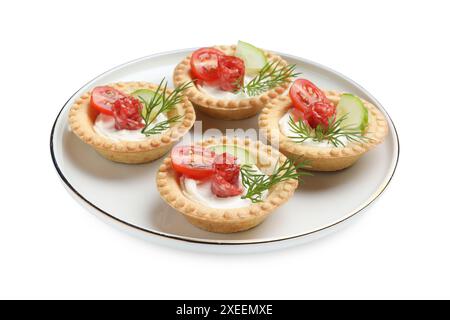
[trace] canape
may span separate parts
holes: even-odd
[[[143,82],[116,83],[105,86],[96,87],[76,100],[69,112],[69,122],[71,130],[85,143],[93,148],[101,155],[110,160],[121,163],[136,164],[150,162],[161,157],[168,152],[175,143],[190,130],[195,121],[195,113],[192,105],[182,93],[189,85],[181,86],[173,91],[167,88],[167,83],[163,81],[159,85]]]
[[[295,75],[295,66],[290,65],[279,56],[255,47],[247,43],[240,41],[238,45],[203,48],[195,51],[178,64],[174,71],[174,86],[180,86],[188,81],[192,81],[196,84],[185,91],[190,100],[198,109],[212,117],[227,120],[238,120],[251,117],[259,113],[268,102],[278,97],[286,91],[290,82]]]
[[[232,233],[247,230],[258,225],[272,212],[291,198],[298,185],[298,178],[301,172],[297,166],[274,149],[259,142],[224,137],[220,139],[210,139],[194,145],[182,146],[176,146],[161,166],[157,175],[157,186],[162,198],[172,207],[184,215],[190,223],[200,228],[211,232],[222,233]]]
[[[337,171],[351,166],[367,152],[383,142],[388,132],[388,125],[384,115],[376,106],[352,94],[321,90],[311,82],[305,79],[298,79],[292,85],[288,94],[269,104],[262,112],[259,119],[259,125],[267,139],[273,145],[278,145],[280,151],[290,159],[297,159],[308,162],[308,170],[319,171]]]

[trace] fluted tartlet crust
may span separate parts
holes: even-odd
[[[260,112],[267,103],[283,94],[290,84],[288,82],[270,90],[261,95],[240,100],[234,100],[218,99],[206,94],[198,89],[196,85],[186,90],[186,94],[191,102],[203,112],[213,117],[226,120],[238,120],[248,118],[253,116]],[[180,86],[188,81],[192,81],[190,63],[191,55],[189,55],[175,67],[173,78],[175,86]],[[216,46],[215,48],[223,52],[228,55],[234,55],[236,51],[236,45],[231,46]],[[287,62],[283,60],[280,56],[264,51],[269,61],[279,61],[282,66],[287,65]]]
[[[193,106],[186,97],[173,110],[169,112],[169,116],[182,115],[182,121],[172,124],[171,128],[159,135],[152,136],[143,141],[115,141],[107,138],[96,133],[93,128],[98,112],[90,107],[91,92],[87,92],[75,101],[69,112],[69,123],[72,131],[84,142],[92,147],[103,156],[108,159],[116,162],[137,164],[149,162],[158,159],[168,152],[175,143],[184,135],[188,132],[195,122],[195,112]],[[158,86],[147,82],[127,82],[110,84],[108,85],[123,92],[129,94],[139,89],[147,89],[156,90]]]
[[[161,166],[157,174],[156,180],[157,186],[162,198],[172,207],[183,214],[189,222],[200,228],[211,232],[224,233],[232,233],[247,230],[256,226],[262,222],[268,215],[291,198],[298,185],[298,180],[289,180],[278,184],[270,190],[266,199],[260,203],[252,204],[248,207],[232,209],[219,209],[208,207],[199,202],[192,200],[185,195],[180,184],[178,174],[173,170],[170,157],[167,157]],[[283,162],[287,159],[276,150],[259,142],[254,142],[249,139],[243,140],[235,138],[228,138],[224,137],[220,139],[209,139],[198,144],[204,147],[209,147],[219,145],[234,145],[248,150],[253,157],[258,160],[256,164],[263,173],[270,174],[277,162]]]
[[[389,130],[387,121],[381,111],[372,104],[364,100],[362,100],[369,113],[368,127],[365,136],[371,139],[366,142],[352,142],[343,147],[319,147],[296,143],[287,137],[280,131],[279,124],[280,120],[292,106],[289,96],[284,96],[272,102],[262,111],[259,120],[259,126],[265,136],[272,145],[278,144],[281,152],[288,157],[294,160],[302,161],[306,160],[310,163],[308,169],[315,171],[337,171],[348,167],[352,165],[364,154],[379,144],[383,142]],[[336,105],[339,101],[342,93],[334,91],[324,91],[328,99]]]

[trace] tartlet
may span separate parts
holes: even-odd
[[[336,171],[344,169],[351,166],[367,152],[379,144],[382,143],[388,132],[388,124],[382,112],[374,105],[362,99],[361,100],[368,111],[368,124],[366,132],[364,135],[369,140],[360,142],[350,142],[343,147],[318,147],[295,142],[281,132],[279,125],[279,121],[289,110],[292,106],[292,102],[289,96],[283,96],[269,104],[262,112],[259,118],[259,126],[263,134],[272,145],[278,145],[280,151],[289,158],[296,161],[306,161],[307,165],[306,169],[314,171]],[[339,104],[340,97],[344,94],[336,91],[324,91],[325,96],[335,105]]]
[[[163,200],[176,210],[183,214],[190,223],[197,227],[211,232],[222,233],[231,233],[238,232],[250,229],[258,225],[266,219],[268,215],[291,198],[298,186],[298,180],[292,179],[280,182],[270,189],[267,195],[262,202],[256,203],[252,203],[247,207],[222,209],[209,207],[200,202],[193,200],[184,193],[181,186],[179,174],[173,169],[171,157],[168,157],[160,167],[156,178],[157,187]],[[266,174],[270,174],[277,163],[283,163],[286,159],[284,156],[269,146],[267,146],[260,142],[255,142],[248,139],[243,140],[235,138],[230,138],[224,137],[220,139],[209,139],[196,145],[206,148],[223,145],[242,148],[249,152],[256,160],[256,165],[260,170]]]
[[[69,121],[70,127],[74,134],[105,158],[115,162],[131,164],[137,164],[150,162],[159,158],[166,154],[176,142],[189,131],[195,121],[195,112],[193,106],[185,96],[181,103],[177,104],[174,109],[168,113],[172,116],[179,115],[183,118],[178,122],[172,123],[169,129],[161,134],[149,137],[142,141],[115,141],[99,134],[94,129],[94,124],[99,112],[90,106],[91,91],[85,93],[75,101],[69,112]],[[156,90],[158,86],[147,82],[123,82],[110,84],[109,86],[130,95],[134,90],[145,89]],[[170,93],[169,88],[166,92]]]
[[[201,111],[212,117],[225,120],[238,120],[251,117],[259,113],[267,103],[283,94],[289,86],[289,81],[260,95],[239,100],[221,99],[211,96],[202,91],[195,85],[186,90],[186,94],[195,107]],[[173,78],[175,86],[179,86],[188,81],[193,81],[190,64],[191,54],[178,64],[174,71]],[[265,55],[269,62],[278,62],[280,67],[288,64],[281,57],[270,52],[264,51]],[[222,45],[213,47],[228,55],[235,55],[236,51],[236,45],[226,46],[228,45]]]

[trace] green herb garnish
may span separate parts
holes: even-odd
[[[344,147],[345,145],[341,139],[344,138],[351,142],[366,142],[372,140],[368,137],[364,136],[364,133],[359,128],[347,126],[341,126],[342,122],[348,118],[348,113],[335,120],[332,116],[329,120],[329,124],[327,128],[319,124],[315,129],[310,127],[306,122],[301,119],[296,123],[291,116],[289,120],[289,125],[292,131],[296,135],[288,137],[298,144],[310,139],[315,142],[321,142],[325,140],[328,141],[336,147]]]
[[[249,199],[254,203],[263,202],[263,193],[277,184],[287,180],[293,179],[297,180],[302,176],[312,174],[299,170],[307,166],[307,162],[301,162],[297,165],[291,160],[287,159],[281,166],[276,165],[274,172],[270,175],[262,174],[255,169],[250,165],[245,165],[241,167],[242,184],[248,192],[240,198],[245,199]]]
[[[296,66],[294,65],[280,66],[280,61],[275,61],[273,62],[267,62],[264,66],[254,78],[250,82],[245,85],[238,85],[237,92],[241,92],[246,94],[249,96],[257,96],[286,82],[288,82],[299,75],[300,73],[294,73]]]
[[[144,121],[144,126],[141,131],[143,135],[148,136],[160,134],[169,128],[172,123],[178,122],[184,117],[180,115],[177,115],[159,123],[153,124],[159,115],[167,113],[174,109],[176,105],[180,103],[183,98],[182,93],[192,85],[192,83],[188,82],[176,88],[168,95],[167,89],[168,83],[164,78],[160,83],[151,99],[147,100],[139,96],[139,98],[143,105],[141,112],[141,116]]]

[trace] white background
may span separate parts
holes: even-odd
[[[448,1],[296,1],[151,1],[43,1],[2,1],[0,5],[1,171],[0,182],[0,298],[256,298],[450,298],[450,270],[449,149],[450,25]],[[93,77],[121,63],[157,52],[189,47],[235,43],[239,38],[263,47],[311,59],[342,72],[370,91],[386,108],[396,124],[401,140],[400,164],[392,184],[378,202],[346,228],[321,240],[299,247],[265,254],[235,255],[202,254],[164,247],[135,238],[114,229],[87,212],[65,191],[52,165],[49,150],[49,138],[51,126],[60,108],[76,90]]]

